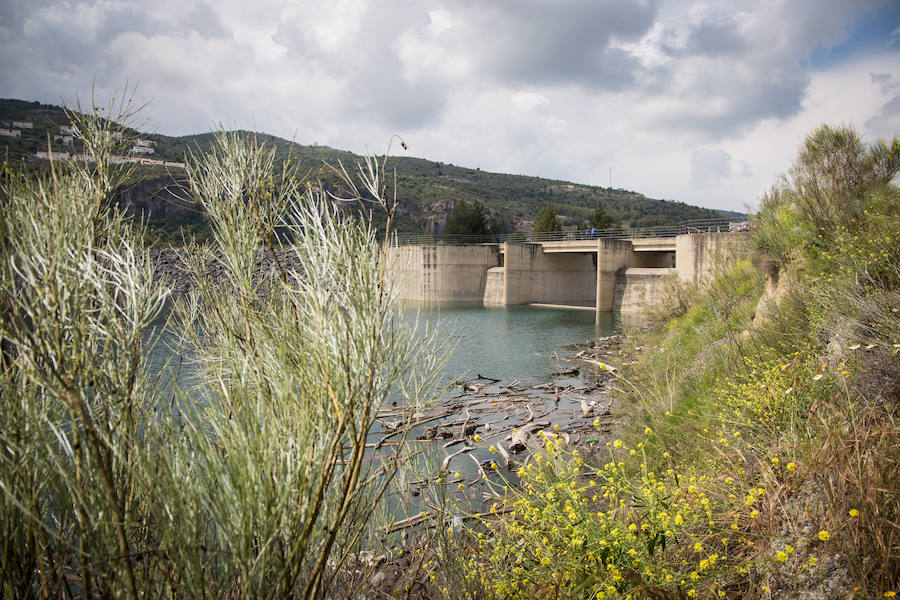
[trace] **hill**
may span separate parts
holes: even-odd
[[[648,226],[673,224],[688,220],[736,216],[734,212],[710,210],[678,202],[649,198],[635,191],[586,185],[537,177],[488,172],[420,158],[393,156],[388,159],[388,169],[396,169],[399,205],[395,228],[402,233],[441,233],[451,210],[459,202],[481,201],[490,213],[500,216],[507,231],[528,231],[541,207],[552,202],[564,227],[575,226],[588,219],[598,200],[617,223],[626,226]],[[183,170],[170,164],[183,162],[187,151],[203,152],[210,147],[211,133],[174,137],[128,129],[128,133],[141,140],[142,146],[133,148],[142,158],[158,162],[138,167],[134,189],[121,191],[120,201],[150,212],[150,226],[156,236],[164,240],[180,239],[180,230],[202,234],[205,226],[204,216],[190,212],[190,203],[178,199],[186,196],[180,188]],[[50,150],[54,152],[79,153],[78,141],[68,138],[60,128],[68,125],[68,119],[62,107],[12,99],[0,99],[0,126],[7,131],[18,131],[18,137],[0,135],[0,149],[11,163],[25,161],[31,168],[40,168],[48,163],[35,158],[36,153]],[[338,186],[337,180],[323,164],[354,165],[361,157],[353,153],[317,145],[303,145],[263,133],[241,132],[275,148],[280,158],[290,157],[300,165],[300,172],[328,187]],[[13,127],[16,122],[30,123],[31,127]]]

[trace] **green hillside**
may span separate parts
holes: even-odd
[[[506,231],[528,231],[541,207],[552,202],[564,227],[576,226],[588,219],[599,199],[615,222],[623,226],[648,226],[674,224],[687,220],[732,216],[737,213],[715,211],[678,202],[653,199],[633,191],[578,184],[535,177],[487,172],[419,158],[391,156],[388,160],[388,170],[396,169],[399,205],[395,228],[401,233],[441,233],[452,207],[462,201],[481,201],[490,213],[499,215]],[[34,129],[21,129],[21,138],[0,137],[0,149],[11,162],[25,161],[31,168],[41,168],[47,162],[34,159],[35,152],[51,150],[55,152],[81,152],[76,140],[69,146],[53,138],[60,135],[59,126],[69,123],[62,107],[11,99],[1,99],[0,104],[0,127],[11,127],[12,121],[30,121]],[[242,132],[276,148],[279,157],[299,162],[300,170],[315,184],[321,183],[331,189],[338,185],[337,177],[324,167],[325,163],[335,165],[340,161],[347,166],[355,165],[361,158],[352,153],[318,145],[303,145],[262,133]],[[188,151],[204,152],[210,145],[212,133],[175,137],[127,130],[152,144],[153,153],[146,158],[181,163]],[[163,218],[157,216],[167,212],[159,206],[151,215],[150,228],[163,240],[180,240],[180,228],[186,224],[193,233],[202,233],[201,219],[193,216],[188,224],[171,215]],[[181,178],[183,171],[177,168],[143,165],[138,168],[137,177],[145,182],[141,189],[165,189]],[[142,204],[152,207],[157,204],[152,198]],[[146,185],[146,181],[155,181],[155,185]]]

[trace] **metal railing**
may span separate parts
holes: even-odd
[[[422,234],[393,234],[391,240],[392,245],[471,245],[509,242],[528,243],[606,239],[659,238],[669,238],[689,233],[726,232],[745,229],[735,227],[735,221],[725,218],[688,220],[675,225],[629,228],[613,228],[601,230],[574,230],[551,232],[537,232],[490,235],[444,235]]]

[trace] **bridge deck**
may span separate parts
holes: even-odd
[[[539,241],[534,243],[541,244],[544,254],[561,253],[579,253],[596,252],[598,248],[598,240],[580,240]],[[626,241],[632,241],[632,252],[675,252],[675,238],[634,238]]]

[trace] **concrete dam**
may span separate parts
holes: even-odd
[[[399,300],[419,302],[475,302],[487,305],[544,304],[596,309],[600,311],[639,312],[657,300],[667,279],[676,276],[683,281],[697,283],[709,275],[720,257],[730,256],[741,246],[749,246],[750,234],[746,232],[685,233],[672,237],[617,239],[588,239],[448,245],[442,244],[395,245],[390,248],[391,271],[399,290]]]

